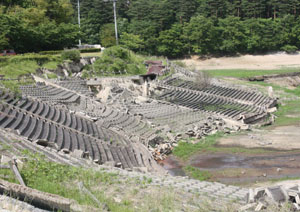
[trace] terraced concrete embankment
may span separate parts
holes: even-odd
[[[1,99],[3,103],[1,106],[0,125],[1,128],[10,129],[35,143],[47,146],[53,146],[57,151],[61,151],[67,154],[76,150],[81,150],[83,155],[91,159],[95,162],[101,164],[105,163],[109,161],[113,162],[124,168],[142,167],[146,167],[150,170],[155,169],[155,163],[150,154],[145,152],[141,153],[144,147],[139,146],[137,143],[134,147],[127,138],[117,133],[103,127],[97,125],[93,122],[72,114],[68,111],[57,108],[38,101],[34,101],[26,98],[19,98],[9,93],[2,91]],[[114,140],[114,143],[109,142]]]

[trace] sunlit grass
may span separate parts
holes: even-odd
[[[211,70],[205,70],[205,72],[209,73],[211,76],[216,77],[230,77],[243,78],[247,78],[257,76],[267,75],[274,74],[279,74],[295,72],[300,72],[300,69],[298,68],[280,68],[282,69],[266,70],[254,70],[236,69],[229,69]]]

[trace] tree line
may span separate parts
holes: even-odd
[[[72,6],[69,0],[0,0],[0,50],[5,49],[15,49],[18,53],[31,52],[37,52],[43,50],[55,50],[64,48],[74,46],[80,35],[78,25],[73,23],[74,8]]]
[[[275,0],[118,0],[117,4],[118,24],[121,45],[134,51],[146,54],[162,55],[170,57],[178,57],[190,54],[224,54],[247,53],[261,53],[269,51],[274,51],[283,50],[291,52],[299,49],[300,45],[300,21],[299,17],[300,13],[300,0],[287,0],[283,1]],[[89,43],[100,43],[106,47],[111,46],[115,44],[113,20],[113,11],[112,4],[103,2],[103,0],[81,0],[82,36],[83,41]],[[77,9],[77,0],[72,0],[73,7]]]
[[[275,0],[118,0],[117,5],[118,26],[121,45],[134,51],[145,54],[163,55],[170,57],[179,57],[191,54],[224,54],[247,53],[258,53],[281,50],[294,51],[300,48],[300,0],[287,0],[283,1]],[[101,0],[80,0],[81,26],[80,31],[77,24],[77,0],[0,0],[0,49],[11,47],[20,52],[30,51],[53,50],[74,46],[80,37],[83,43],[94,44],[99,43],[106,47],[115,45],[113,10],[112,3]]]

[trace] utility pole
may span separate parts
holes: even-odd
[[[77,1],[78,13],[78,19],[79,31],[81,26],[80,17],[80,0]],[[79,46],[81,46],[81,40],[79,37]]]
[[[117,45],[119,44],[118,39],[118,34],[117,23],[117,19],[116,4],[117,0],[104,0],[104,2],[113,2],[114,14],[114,18],[115,30],[116,44]]]

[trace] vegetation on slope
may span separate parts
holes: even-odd
[[[142,74],[146,72],[146,69],[144,64],[143,63],[143,58],[135,54],[131,51],[126,49],[119,46],[115,46],[105,49],[104,51],[99,59],[97,59],[93,66],[92,66],[94,70],[94,74],[97,76],[108,75],[122,75],[126,74],[133,75]]]
[[[23,167],[20,172],[27,186],[42,191],[62,196],[68,198],[76,200],[79,204],[91,206],[97,208],[101,211],[102,206],[100,206],[88,195],[79,189],[78,183],[82,182],[85,187],[103,204],[107,205],[109,211],[121,212],[146,211],[174,211],[179,208],[186,208],[181,204],[185,201],[189,201],[189,204],[195,204],[194,201],[198,202],[198,196],[190,194],[189,199],[183,200],[180,192],[167,187],[162,190],[160,187],[150,186],[152,179],[148,177],[144,177],[143,179],[119,175],[118,173],[110,173],[101,169],[90,169],[74,167],[68,165],[64,165],[47,161],[45,157],[38,154],[33,154],[28,151],[24,151],[24,155],[27,159],[24,163]],[[17,183],[11,171],[11,170],[0,169],[0,177],[13,183]]]
[[[55,55],[48,55],[28,54],[23,55],[11,56],[4,57],[0,57],[0,75],[2,75],[5,80],[1,81],[2,85],[11,90],[15,92],[19,92],[19,86],[21,85],[30,84],[34,82],[30,78],[30,74],[35,73],[37,68],[41,67],[52,68],[56,68],[56,66],[62,62],[60,55],[53,56]]]

